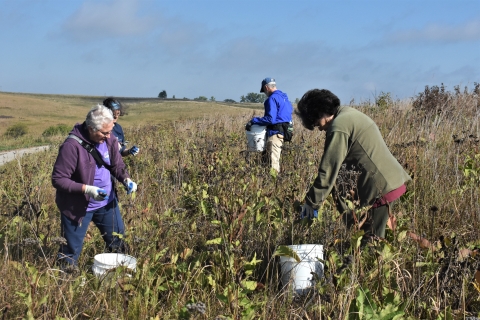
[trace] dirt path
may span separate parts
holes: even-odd
[[[41,146],[37,147],[27,148],[3,152],[0,152],[0,166],[8,162],[15,160],[19,158],[25,154],[29,154],[38,152],[46,150],[50,147],[48,146]]]

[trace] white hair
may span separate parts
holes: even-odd
[[[86,125],[96,131],[100,130],[103,126],[104,124],[108,124],[112,122],[113,122],[113,116],[112,111],[108,108],[102,105],[99,104],[95,106],[88,112],[85,122],[86,120]]]

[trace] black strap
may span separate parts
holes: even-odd
[[[283,123],[278,123],[273,125],[269,125],[266,127],[270,130],[272,130],[279,131],[280,133],[284,133]],[[289,123],[287,122],[286,122],[287,124]]]
[[[97,163],[97,164],[102,165],[110,171],[111,171],[111,165],[107,164],[103,159],[96,148],[91,144],[87,142],[86,142],[77,136],[73,134],[71,134],[66,138],[70,138],[75,140],[89,153],[93,156]]]

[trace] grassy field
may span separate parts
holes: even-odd
[[[61,124],[71,127],[76,123],[84,121],[86,115],[92,106],[102,102],[105,97],[85,96],[26,94],[0,92],[0,151],[46,144],[58,141],[55,137],[47,139],[41,135],[47,128]],[[263,104],[230,104],[219,102],[206,102],[183,100],[167,100],[147,98],[126,98],[122,100],[127,107],[127,115],[121,117],[119,121],[123,127],[133,127],[145,124],[153,125],[166,122],[190,119],[209,118],[213,115],[231,115],[250,114],[255,110],[263,110]],[[18,124],[26,125],[27,134],[16,139],[11,139],[5,136],[7,129],[12,126]]]
[[[119,200],[127,231],[125,238],[130,248],[130,254],[138,259],[136,272],[129,277],[124,269],[117,269],[112,277],[102,280],[92,274],[93,257],[104,250],[103,240],[96,228],[89,228],[79,263],[80,274],[66,275],[54,266],[59,242],[60,224],[50,177],[58,145],[48,151],[28,156],[0,168],[0,289],[0,311],[5,319],[358,319],[471,319],[480,316],[480,182],[479,119],[480,91],[454,92],[432,90],[407,101],[382,100],[377,104],[353,106],[370,115],[378,125],[391,151],[412,177],[405,194],[395,204],[393,212],[398,222],[395,230],[388,229],[385,238],[360,247],[361,232],[357,226],[346,230],[329,197],[311,225],[297,219],[299,206],[316,175],[323,148],[324,133],[307,131],[296,120],[294,140],[285,146],[281,159],[282,173],[277,175],[261,164],[259,154],[245,152],[246,142],[243,126],[251,114],[226,114],[154,124],[147,122],[126,127],[126,137],[142,146],[140,155],[124,159],[133,180],[138,183],[138,191],[131,197],[120,189]],[[314,243],[324,245],[324,274],[306,296],[295,297],[280,281],[279,256],[284,245]]]

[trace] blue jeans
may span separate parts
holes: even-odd
[[[59,262],[76,265],[83,247],[83,242],[89,225],[92,220],[99,230],[105,242],[106,248],[108,252],[125,252],[126,246],[122,239],[118,238],[117,236],[113,236],[113,232],[124,235],[125,231],[124,224],[119,211],[117,198],[103,207],[92,211],[86,212],[86,215],[80,224],[61,214],[61,234],[67,241],[67,245],[61,245],[58,255]]]

